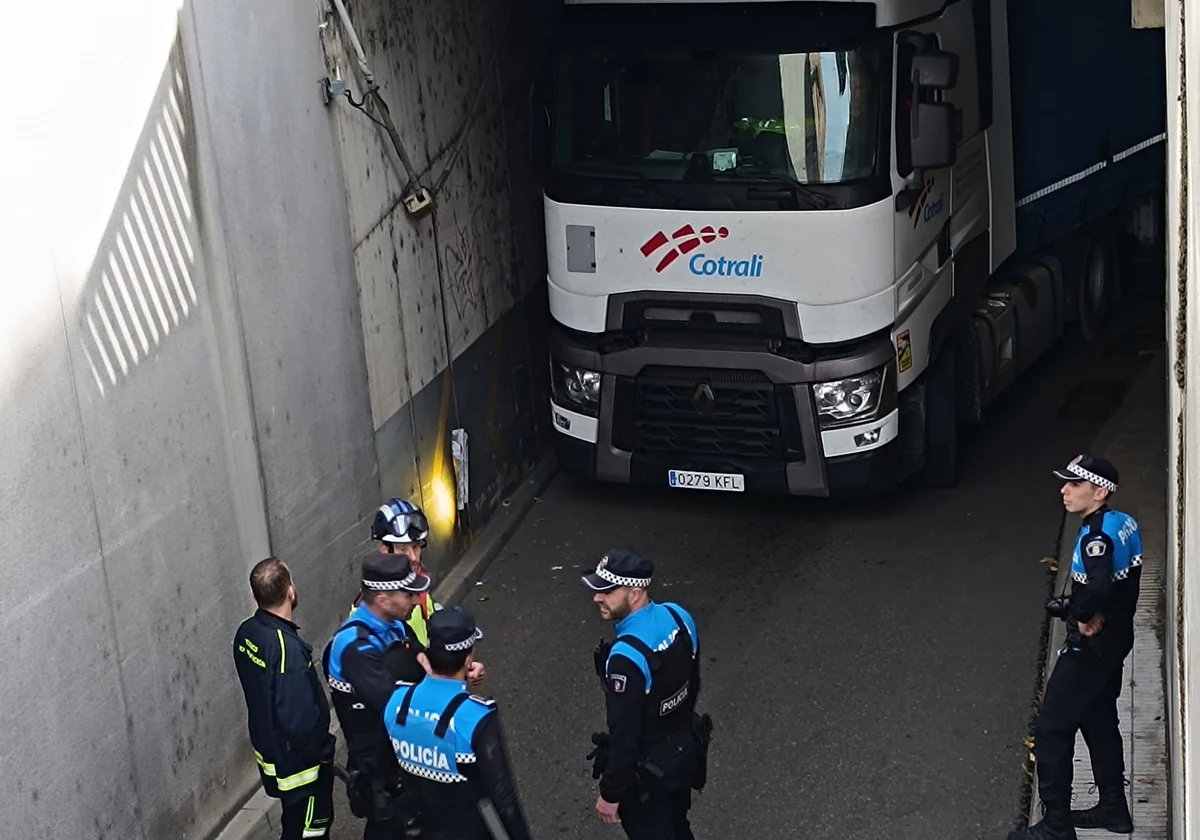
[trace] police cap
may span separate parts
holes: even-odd
[[[1064,481],[1088,481],[1095,485],[1106,489],[1110,492],[1116,492],[1118,486],[1119,474],[1115,466],[1106,459],[1088,454],[1082,454],[1073,459],[1065,468],[1054,471],[1054,475]]]
[[[427,623],[429,647],[451,652],[463,652],[473,647],[476,641],[483,638],[482,632],[477,626],[474,619],[470,614],[455,608],[435,611]]]
[[[607,553],[601,558],[594,572],[583,576],[582,580],[587,586],[596,591],[608,591],[621,586],[639,588],[648,588],[653,577],[653,564],[647,559],[634,552],[626,550],[615,550]]]
[[[363,561],[362,568],[362,585],[365,589],[373,591],[404,591],[414,593],[423,593],[429,590],[432,582],[428,575],[413,571],[408,558],[402,555],[376,554]]]

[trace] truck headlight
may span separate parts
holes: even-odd
[[[570,407],[592,416],[597,415],[599,411],[601,380],[601,373],[553,361],[551,365],[552,385],[552,392],[556,402],[566,407]]]
[[[894,390],[894,383],[890,383],[886,366],[855,376],[813,384],[813,390],[820,424],[824,427],[837,426],[870,420],[877,416],[882,405],[888,403],[889,384]]]

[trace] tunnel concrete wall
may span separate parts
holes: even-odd
[[[434,533],[427,556],[436,575],[479,532],[515,484],[550,450],[547,380],[545,262],[540,192],[528,162],[528,89],[546,37],[545,20],[558,4],[547,0],[440,0],[436,3],[349,1],[348,14],[415,172],[405,173],[386,131],[342,96],[328,106],[335,116],[349,208],[381,492],[417,500],[430,515]],[[347,32],[331,6],[326,8],[322,39],[329,78],[345,81],[354,102],[361,102],[367,89]],[[413,219],[399,199],[412,176],[434,194],[433,212]],[[454,431],[465,432],[466,465],[453,458]]]
[[[1168,164],[1166,229],[1168,233],[1168,351],[1169,355],[1167,436],[1168,442],[1168,534],[1167,617],[1164,642],[1170,777],[1171,831],[1174,838],[1200,837],[1200,767],[1195,734],[1200,726],[1200,695],[1194,690],[1200,677],[1200,592],[1195,545],[1200,539],[1200,315],[1200,146],[1195,128],[1200,122],[1200,3],[1195,0],[1165,0],[1163,12],[1167,52]]]
[[[315,7],[274,0],[117,1],[101,4],[67,1],[33,16],[9,48],[13,66],[24,68],[22,103],[10,102],[0,139],[0,386],[1,630],[7,649],[0,668],[10,699],[0,706],[0,818],[13,835],[71,840],[156,840],[205,836],[258,785],[230,651],[233,630],[252,609],[245,573],[270,551],[291,562],[300,590],[299,622],[310,640],[326,635],[345,606],[345,584],[380,492],[349,217],[334,121],[314,94],[323,69]]]

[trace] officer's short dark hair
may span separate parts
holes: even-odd
[[[456,673],[463,668],[471,649],[460,651],[449,651],[436,647],[431,646],[426,651],[430,666],[434,673],[440,676],[448,676]]]
[[[249,577],[252,593],[259,606],[265,608],[276,607],[283,603],[287,596],[288,589],[292,584],[292,578],[289,570],[282,560],[273,556],[258,562],[251,571]]]

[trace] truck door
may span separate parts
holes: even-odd
[[[894,191],[898,197],[895,219],[896,277],[903,281],[897,292],[897,330],[903,333],[904,354],[899,363],[900,388],[922,373],[928,361],[928,329],[936,311],[923,312],[912,324],[907,323],[915,307],[936,284],[939,298],[948,300],[952,281],[951,255],[968,240],[988,229],[989,206],[984,138],[981,130],[976,38],[972,1],[949,4],[941,17],[896,34],[894,145]],[[922,171],[916,180],[911,161],[910,109],[913,103],[912,62],[918,51],[945,50],[959,55],[959,68],[955,87],[945,90],[921,89],[923,101],[945,101],[955,106],[958,159],[956,166]]]

